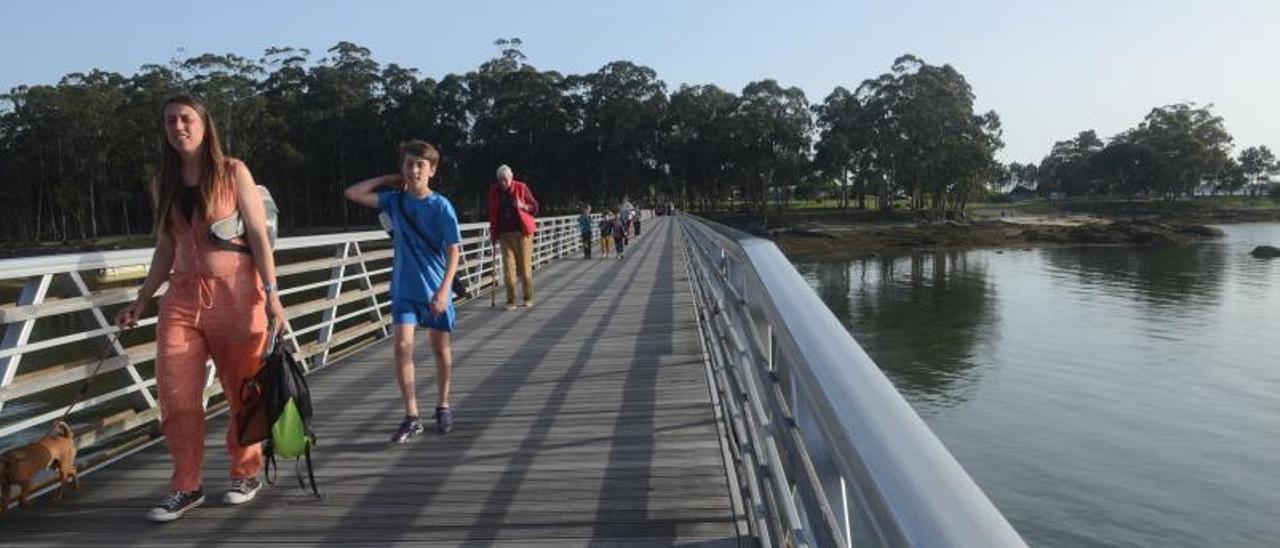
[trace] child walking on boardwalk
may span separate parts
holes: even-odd
[[[452,363],[450,335],[456,321],[451,289],[459,261],[461,236],[456,213],[450,201],[428,187],[440,161],[439,153],[430,143],[414,140],[400,146],[401,172],[365,180],[348,188],[344,195],[351,201],[367,207],[379,209],[391,218],[394,234],[394,252],[390,293],[397,378],[404,401],[405,415],[391,441],[401,444],[424,431],[418,412],[413,359],[415,329],[420,326],[426,328],[434,351],[437,370],[437,404],[435,418],[437,430],[444,434],[452,431],[454,414],[449,402],[449,392]]]
[[[606,210],[602,216],[599,226],[600,235],[601,257],[606,258],[610,256],[612,252],[613,242],[613,231],[614,223],[612,219],[613,215],[611,211]]]

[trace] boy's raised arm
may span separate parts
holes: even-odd
[[[376,209],[378,205],[377,193],[378,189],[384,185],[394,183],[401,180],[401,175],[397,174],[389,174],[362,181],[351,186],[345,190],[344,195],[348,200],[367,207]]]

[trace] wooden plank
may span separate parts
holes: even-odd
[[[146,450],[85,479],[85,488],[58,505],[40,499],[35,510],[0,517],[0,528],[31,546],[64,544],[191,545],[211,538],[222,544],[289,545],[424,543],[445,546],[473,543],[527,546],[607,546],[611,543],[739,545],[721,448],[674,223],[661,219],[630,249],[626,260],[564,259],[540,269],[535,285],[536,307],[509,312],[487,307],[482,300],[461,305],[454,340],[453,404],[458,411],[454,432],[446,436],[431,433],[402,446],[385,443],[404,411],[395,382],[391,344],[367,346],[311,377],[319,441],[314,457],[324,500],[308,498],[295,487],[291,463],[283,463],[279,486],[265,489],[251,505],[230,508],[217,502],[228,461],[221,444],[227,417],[212,420],[206,429],[206,506],[165,527],[147,527],[141,514],[163,495],[169,471],[168,455],[160,446]],[[434,400],[435,367],[425,332],[415,340],[420,409],[429,410]]]
[[[286,311],[289,320],[310,314],[323,311],[335,306],[340,306],[387,292],[390,286],[390,281],[376,284],[370,289],[355,290],[346,292],[335,299],[324,297],[289,306]]]
[[[0,305],[0,324],[7,324],[31,319],[63,314],[132,301],[137,298],[137,288],[105,289],[89,296],[63,297],[48,296],[40,303],[27,305],[13,304]],[[158,291],[156,297],[163,294]]]
[[[354,264],[362,262],[371,263],[376,261],[390,259],[394,252],[390,249],[365,251],[359,255],[354,255],[340,259],[335,259],[331,257],[327,257],[285,264],[277,267],[277,278],[303,273],[306,273],[338,266]]]

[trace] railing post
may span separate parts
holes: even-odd
[[[334,331],[334,321],[338,306],[337,301],[341,293],[345,268],[345,263],[330,268],[330,277],[331,283],[327,291],[327,299],[334,303],[323,312],[322,320],[322,326],[318,332],[317,341],[322,345],[322,349],[312,358],[312,368],[324,367],[329,351],[329,343]],[[351,242],[344,242],[337,245],[334,258],[338,260],[345,259],[349,254]]]
[[[555,258],[560,258],[564,256],[564,250],[563,231],[564,225],[558,223],[555,253]]]
[[[37,304],[43,301],[53,278],[53,274],[45,274],[33,277],[27,279],[17,301],[17,305],[22,306]],[[7,325],[3,341],[0,341],[0,349],[6,350],[16,348],[26,344],[30,337],[34,324],[35,318],[23,320],[19,325]],[[11,385],[19,367],[23,354],[19,353],[14,355],[0,358],[0,387],[7,387]],[[3,409],[5,402],[0,401],[0,409]]]
[[[127,358],[124,348],[117,338],[111,337],[110,332],[113,327],[99,307],[95,305],[90,310],[96,324],[108,332],[103,335],[111,345],[110,351],[116,355]],[[149,408],[158,408],[158,402],[145,385],[145,381],[134,364],[130,363],[125,368],[131,380],[136,391],[142,396]],[[92,294],[79,272],[72,272],[68,274],[80,296],[91,297]]]
[[[351,242],[350,244],[354,250],[355,256],[359,256],[360,260],[355,266],[359,269],[360,277],[358,280],[358,286],[363,290],[372,290],[373,286],[371,279],[368,273],[368,267],[361,248],[358,242]],[[370,315],[370,319],[378,323],[381,331],[384,338],[389,336],[388,328],[383,323],[383,315],[376,294],[371,293],[368,300],[373,309]],[[463,259],[460,253],[460,262]]]

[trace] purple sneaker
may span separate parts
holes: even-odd
[[[454,411],[449,407],[437,407],[436,410],[435,416],[437,431],[442,434],[447,434],[451,432],[453,428]]]
[[[419,435],[424,431],[424,427],[418,417],[406,415],[402,421],[396,433],[391,439],[391,443],[404,443],[413,437]]]

